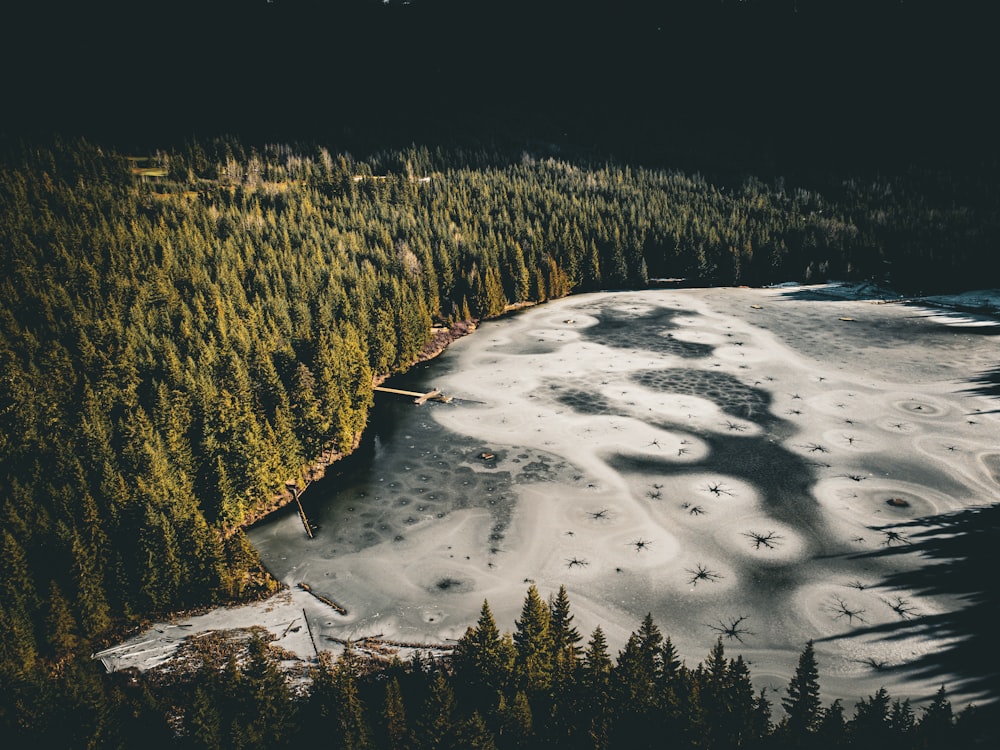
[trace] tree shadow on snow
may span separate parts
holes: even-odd
[[[951,695],[960,692],[971,697],[981,705],[997,702],[1000,697],[1000,652],[996,647],[995,629],[1000,619],[1000,578],[997,574],[997,563],[1000,558],[1000,503],[875,528],[894,543],[860,557],[867,558],[887,558],[902,555],[918,555],[927,561],[918,569],[890,574],[879,583],[879,589],[904,592],[915,597],[948,595],[956,597],[963,603],[952,611],[921,615],[917,598],[913,610],[900,612],[900,621],[857,629],[848,637],[876,635],[891,641],[919,636],[947,640],[949,644],[938,650],[920,655],[908,663],[882,667],[883,671],[894,671],[940,680]]]
[[[996,367],[984,371],[968,379],[973,385],[963,391],[971,394],[990,397],[1000,399],[1000,364]],[[991,410],[988,413],[1000,412],[1000,408]]]

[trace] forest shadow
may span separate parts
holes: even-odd
[[[965,336],[1000,336],[1000,311],[984,302],[981,306],[965,306],[941,307],[921,298],[897,300],[899,304],[914,309],[914,314],[899,324],[883,322],[864,328],[864,336],[894,337],[901,340],[921,334],[910,325],[930,317],[937,318],[935,332],[940,333],[945,331],[958,332]],[[994,367],[969,376],[967,380],[970,385],[960,392],[1000,399],[1000,363]],[[847,301],[854,298],[820,288],[789,287],[781,290],[781,299],[799,301]],[[876,290],[865,300],[892,303],[897,301],[883,295]],[[979,321],[976,325],[967,325],[970,316],[978,317]],[[939,319],[953,319],[956,325],[943,322]],[[996,408],[984,413],[999,413],[999,404]]]
[[[975,395],[985,396],[1000,399],[1000,365],[993,368],[983,371],[969,379],[971,386],[963,390],[963,392]],[[998,408],[990,410],[990,413],[1000,412],[1000,405]]]
[[[1000,503],[873,528],[897,543],[857,557],[863,559],[898,557],[902,555],[919,555],[927,561],[918,569],[894,573],[879,582],[879,588],[921,595],[957,597],[963,604],[952,611],[933,614],[921,614],[918,609],[901,612],[899,621],[857,629],[849,637],[876,635],[891,641],[919,636],[949,641],[943,648],[920,655],[908,663],[880,667],[881,671],[905,673],[941,681],[951,695],[960,692],[983,704],[995,704],[1000,696],[1000,653],[996,648],[994,628],[1000,619],[1000,578],[996,574],[1000,545]],[[822,640],[833,640],[844,636],[832,636]]]
[[[936,317],[952,318],[958,321],[967,321],[970,314],[983,318],[991,318],[993,322],[985,322],[975,325],[961,325],[961,332],[966,335],[995,336],[1000,335],[1000,322],[997,318],[997,311],[989,307],[958,307],[954,309],[940,308],[930,305],[933,311],[927,312],[928,305],[926,301],[915,299],[903,303],[910,306],[919,307],[923,310],[923,316],[932,314]],[[996,398],[1000,398],[1000,364],[968,378],[971,386],[962,390],[963,393]],[[987,413],[1000,413],[1000,405],[997,409],[990,409]]]

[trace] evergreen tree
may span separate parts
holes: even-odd
[[[760,692],[754,697],[750,725],[750,735],[752,739],[749,746],[763,746],[772,734],[773,726],[771,720],[771,703],[766,696],[766,688],[761,688]]]
[[[574,664],[581,650],[578,645],[583,638],[572,624],[573,616],[570,611],[570,603],[565,586],[561,585],[555,597],[551,599],[549,604],[550,614],[550,626],[553,651],[553,657],[558,659],[560,654],[572,664]]]
[[[781,726],[782,733],[787,736],[792,744],[797,746],[807,742],[807,738],[815,731],[821,716],[820,710],[821,706],[819,694],[818,671],[813,644],[810,639],[801,653],[796,670],[786,690],[786,697],[781,700],[787,715]]]
[[[581,691],[578,713],[584,719],[581,733],[585,739],[586,747],[600,750],[609,747],[611,715],[611,684],[612,664],[607,648],[607,643],[602,630],[599,625],[593,632],[587,646],[581,667],[580,687]]]
[[[193,701],[186,718],[187,732],[191,739],[193,746],[199,748],[218,748],[223,746],[223,739],[220,713],[213,696],[207,689],[201,686],[197,686],[194,692]]]
[[[484,600],[476,626],[469,628],[459,641],[453,654],[453,661],[457,681],[461,686],[461,694],[463,702],[486,711],[492,710],[497,704],[512,675],[514,660],[514,648],[509,636],[501,636],[487,601]]]
[[[456,730],[456,747],[465,750],[496,750],[497,747],[493,736],[479,712],[475,711],[469,719],[460,722]]]
[[[57,583],[53,579],[50,583],[48,600],[49,610],[47,621],[47,635],[49,644],[55,654],[60,656],[70,653],[79,643],[78,628],[68,602],[62,593]]]
[[[365,714],[364,705],[359,695],[356,683],[356,656],[349,646],[338,661],[333,671],[333,726],[343,750],[367,750],[372,747],[371,736]]]
[[[578,660],[581,649],[578,644],[582,639],[577,629],[572,625],[573,617],[570,611],[570,604],[565,586],[560,586],[557,595],[550,597],[549,608],[553,651],[552,655],[553,675],[550,696],[550,711],[543,728],[554,743],[569,743],[574,732],[576,717],[574,704],[577,687]]]
[[[388,747],[394,750],[407,750],[410,741],[402,695],[397,677],[393,677],[386,683],[385,700],[383,711],[383,719]]]
[[[502,746],[509,747],[529,747],[534,735],[534,717],[528,697],[524,691],[518,689],[509,701],[505,697],[501,702],[498,710],[499,736]]]
[[[890,711],[889,718],[889,725],[891,730],[897,741],[901,741],[906,744],[909,744],[915,725],[915,717],[909,699],[901,701],[897,700],[893,701]]]
[[[632,633],[624,648],[620,653],[613,673],[615,701],[621,712],[618,722],[618,732],[623,733],[623,741],[636,741],[646,733],[646,726],[659,704],[658,685],[660,677],[662,635],[649,612],[637,631]]]
[[[522,607],[520,619],[515,621],[516,628],[513,637],[515,652],[515,672],[519,686],[529,694],[542,694],[550,688],[552,676],[552,634],[550,628],[550,611],[542,600],[534,584],[531,584]]]
[[[841,701],[837,699],[826,709],[822,710],[815,737],[817,746],[825,748],[837,748],[846,746],[848,742],[848,734],[847,723]]]
[[[955,723],[951,705],[946,696],[945,687],[942,685],[935,694],[933,700],[923,708],[916,729],[919,746],[928,748],[944,746],[949,738],[953,736]]]
[[[613,672],[612,693],[617,712],[614,728],[613,745],[631,745],[637,747],[648,747],[651,740],[649,729],[657,714],[658,698],[657,684],[662,637],[651,616],[647,615],[638,631],[632,633],[619,655]]]
[[[6,529],[0,541],[0,591],[3,595],[0,604],[0,670],[6,675],[24,675],[34,667],[38,653],[32,618],[37,601],[34,583],[23,548]]]
[[[456,715],[454,694],[444,671],[439,669],[434,677],[429,695],[425,701],[416,724],[415,739],[417,746],[422,749],[433,750],[452,747],[456,728]]]
[[[248,642],[246,663],[239,676],[237,693],[240,709],[238,717],[240,742],[247,747],[269,748],[278,745],[291,724],[292,697],[283,673],[271,653],[267,642],[259,635],[254,634]]]
[[[848,726],[852,746],[862,748],[884,748],[892,741],[892,735],[889,717],[891,698],[889,694],[884,688],[880,688],[874,695],[860,701],[856,704],[854,716]]]

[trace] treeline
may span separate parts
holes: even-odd
[[[718,185],[696,174],[483,149],[443,151],[415,148],[358,159],[317,147],[246,147],[231,139],[199,142],[137,158],[82,141],[3,143],[0,184],[0,678],[9,686],[119,627],[158,613],[254,595],[273,586],[240,530],[322,451],[349,452],[367,421],[374,379],[408,368],[430,337],[432,325],[492,317],[512,306],[600,288],[641,288],[657,277],[684,277],[697,284],[761,284],[772,281],[883,276],[887,267],[916,284],[980,282],[999,226],[989,182],[928,175],[848,181],[806,189],[753,179]]]
[[[681,661],[671,640],[648,615],[614,658],[599,626],[584,646],[563,587],[546,603],[533,585],[528,591],[513,633],[501,633],[485,601],[477,623],[459,640],[452,657],[437,659],[419,655],[406,663],[396,659],[378,662],[349,646],[335,662],[326,651],[305,675],[291,674],[267,632],[249,632],[243,640],[226,641],[216,636],[196,639],[185,646],[184,667],[153,673],[117,675],[102,710],[85,715],[78,713],[80,700],[71,696],[61,710],[79,722],[51,722],[36,738],[47,746],[81,745],[204,748],[271,748],[313,746],[362,750],[554,748],[608,750],[615,748],[894,748],[900,750],[985,746],[996,731],[990,715],[971,707],[955,713],[943,688],[919,710],[882,689],[846,707],[841,700],[822,705],[817,661],[811,641],[802,651],[794,675],[783,690],[754,689],[748,664],[741,656],[729,657],[720,637],[704,661],[692,667]]]

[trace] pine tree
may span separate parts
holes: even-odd
[[[573,619],[565,586],[560,586],[558,593],[550,599],[549,605],[553,652],[552,656],[553,672],[552,686],[549,698],[550,705],[548,717],[541,728],[554,744],[570,744],[576,721],[575,701],[577,690],[578,666],[581,636],[572,623]]]
[[[892,736],[889,720],[891,701],[890,695],[884,688],[880,688],[874,695],[859,701],[855,707],[855,714],[849,725],[849,732],[853,746],[861,748],[884,748],[891,742]]]
[[[583,291],[595,291],[601,289],[602,279],[600,265],[599,254],[596,245],[593,240],[588,240],[582,259],[581,271],[582,273],[582,282],[581,287]]]
[[[455,736],[455,747],[464,750],[496,750],[496,744],[493,736],[479,712],[475,710],[469,719],[459,722]]]
[[[657,681],[657,691],[656,704],[659,710],[659,718],[666,736],[672,736],[680,731],[687,718],[683,705],[683,697],[686,692],[685,678],[686,672],[679,659],[678,653],[670,637],[666,637],[663,642],[660,655],[660,670]]]
[[[611,683],[612,663],[608,653],[606,639],[599,625],[593,632],[584,655],[580,677],[581,694],[579,716],[583,717],[583,724],[580,728],[580,733],[585,740],[586,746],[595,750],[603,750],[609,746],[611,717]]]
[[[364,705],[359,695],[356,680],[356,655],[349,645],[338,661],[333,671],[333,725],[340,739],[341,747],[345,750],[367,750],[372,747],[371,736],[365,716]]]
[[[821,706],[819,694],[818,671],[812,640],[809,640],[800,656],[796,670],[786,690],[787,696],[781,700],[787,715],[782,724],[782,731],[795,746],[807,741],[807,737],[814,732],[820,719],[820,710]]]
[[[443,670],[439,669],[434,677],[430,692],[425,701],[416,724],[415,738],[417,746],[422,749],[433,750],[450,747],[456,730],[455,700],[451,686]]]
[[[847,722],[845,718],[843,706],[839,698],[828,707],[822,711],[815,735],[817,746],[825,748],[837,748],[846,746],[848,742]]]
[[[515,621],[516,628],[513,638],[515,649],[515,669],[519,686],[530,694],[543,693],[550,688],[552,676],[552,635],[550,629],[550,612],[540,597],[534,584],[531,584],[522,607],[521,618]]]
[[[666,689],[672,686],[679,676],[681,665],[676,648],[673,644],[669,636],[664,639],[661,650],[660,659],[660,674],[662,687]]]
[[[187,731],[195,747],[210,749],[222,747],[223,743],[221,720],[219,710],[211,693],[200,685],[195,688],[192,704],[187,713],[186,719]]]
[[[498,711],[499,735],[503,744],[515,747],[522,747],[529,746],[534,734],[534,717],[528,697],[524,691],[518,690],[510,701],[503,699],[500,704]]]
[[[735,739],[739,737],[739,728],[734,725],[734,695],[731,689],[730,666],[725,656],[721,635],[712,647],[701,674],[701,699],[706,714],[708,735],[712,738],[712,746],[727,746],[733,744]]]
[[[915,717],[909,699],[901,701],[897,699],[892,704],[889,716],[889,724],[891,731],[894,736],[894,742],[909,745],[915,726]]]
[[[4,529],[0,542],[0,590],[3,596],[0,600],[0,674],[11,672],[16,675],[27,674],[34,666],[39,653],[34,633],[32,616],[37,603],[37,596],[28,565],[28,561],[23,549],[9,532]]]
[[[953,736],[955,723],[951,705],[946,696],[945,686],[941,685],[930,704],[924,707],[916,728],[917,735],[920,746],[930,748],[944,746],[949,738]]]
[[[726,688],[728,695],[727,706],[728,710],[729,740],[737,746],[744,746],[767,737],[771,728],[769,714],[764,713],[765,707],[770,708],[763,696],[763,690],[759,697],[766,705],[761,705],[755,695],[749,668],[741,655],[729,662]]]
[[[248,642],[246,663],[241,671],[238,683],[238,692],[241,710],[239,719],[243,737],[247,745],[262,748],[274,747],[285,734],[290,724],[292,697],[284,675],[270,651],[268,643],[259,635],[253,635]]]
[[[552,638],[553,656],[558,657],[561,653],[574,665],[580,651],[579,644],[582,638],[577,629],[572,625],[573,617],[570,611],[570,603],[565,586],[561,585],[555,597],[549,602],[550,616],[550,627]]]
[[[69,653],[75,648],[79,641],[77,624],[68,604],[57,583],[53,579],[50,583],[48,600],[49,610],[46,624],[48,641],[50,646],[57,655],[64,655]]]
[[[616,715],[612,745],[646,747],[650,741],[649,729],[656,713],[657,703],[657,662],[659,651],[658,631],[645,627],[642,636],[637,632],[632,633],[618,657],[612,676],[612,692]],[[643,625],[657,627],[647,618]]]
[[[489,607],[488,601],[484,600],[476,626],[468,629],[458,643],[453,655],[453,662],[456,673],[456,679],[462,687],[462,699],[470,706],[491,710],[496,706],[501,694],[511,680],[514,660],[514,648],[509,636],[501,636]]]
[[[394,750],[407,750],[410,743],[409,731],[407,727],[404,705],[398,679],[393,677],[386,683],[385,700],[382,719],[385,729],[388,746]]]
[[[88,636],[93,636],[105,631],[111,625],[110,608],[105,591],[105,583],[99,567],[98,557],[92,546],[74,533],[71,544],[72,570],[76,585],[76,604],[84,634]]]
[[[637,631],[632,634],[619,656],[614,675],[616,687],[616,700],[619,706],[627,707],[626,712],[634,717],[636,722],[642,722],[647,714],[651,713],[658,704],[658,683],[660,676],[663,637],[649,612]]]
[[[752,713],[750,723],[751,746],[756,745],[763,745],[766,740],[771,737],[773,726],[771,720],[771,703],[766,696],[767,688],[761,688],[760,692],[753,699]]]

